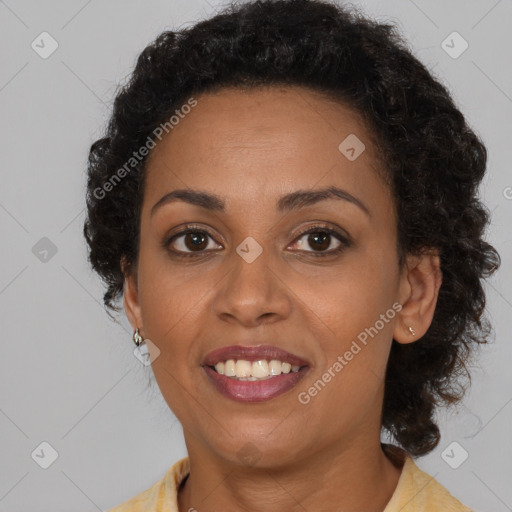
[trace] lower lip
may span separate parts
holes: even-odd
[[[242,381],[221,375],[208,366],[202,366],[210,381],[219,392],[230,399],[241,402],[260,402],[272,399],[290,390],[304,377],[308,370],[308,367],[304,367],[296,372],[275,376],[269,379],[257,381]]]

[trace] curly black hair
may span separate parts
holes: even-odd
[[[163,32],[142,51],[127,84],[118,92],[105,136],[94,142],[90,148],[87,189],[87,218],[83,227],[91,265],[108,287],[103,299],[107,310],[119,311],[115,301],[122,295],[124,276],[137,266],[141,205],[144,192],[144,167],[147,157],[134,152],[146,146],[163,123],[194,96],[228,87],[249,88],[278,85],[302,86],[321,93],[351,107],[362,117],[385,165],[385,173],[394,195],[398,220],[397,255],[401,266],[407,253],[418,254],[431,247],[439,250],[443,278],[433,319],[427,333],[415,343],[400,344],[393,340],[386,372],[382,425],[411,456],[425,455],[439,443],[440,433],[434,418],[436,406],[454,404],[462,398],[469,375],[466,365],[475,346],[488,342],[491,327],[484,313],[485,295],[482,281],[500,267],[500,254],[483,239],[491,214],[476,196],[486,168],[487,150],[479,137],[470,128],[445,87],[417,59],[392,24],[375,22],[354,8],[343,7],[321,0],[259,0],[226,6],[223,11],[186,29]]]

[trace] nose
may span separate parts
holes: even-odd
[[[215,314],[224,321],[241,324],[247,327],[254,327],[260,324],[279,321],[289,316],[292,309],[291,291],[285,282],[284,267],[274,261],[270,261],[270,251],[264,250],[254,261],[246,260],[235,251],[226,263],[230,268],[225,277],[219,284],[213,305]]]

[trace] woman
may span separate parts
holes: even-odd
[[[416,466],[412,458],[426,454],[439,443],[440,433],[433,416],[437,405],[455,403],[462,396],[460,380],[473,345],[486,342],[490,328],[483,315],[485,300],[482,280],[499,267],[499,254],[483,239],[490,215],[476,195],[486,167],[486,150],[444,88],[409,51],[392,25],[379,24],[344,8],[316,0],[249,1],[183,31],[163,33],[141,53],[129,83],[118,93],[107,134],[91,146],[88,183],[88,216],[84,228],[92,265],[108,286],[104,303],[114,310],[121,295],[137,347],[145,347],[162,395],[183,426],[188,456],[174,464],[160,482],[112,511],[329,511],[468,510],[439,483]],[[389,433],[394,443],[381,443],[381,433]]]

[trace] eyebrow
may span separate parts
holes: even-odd
[[[346,201],[356,205],[369,216],[371,216],[369,209],[357,198],[352,195],[345,190],[334,186],[330,186],[322,189],[304,190],[298,190],[283,196],[278,200],[276,207],[277,211],[282,213],[303,208],[328,199],[337,199]],[[225,213],[225,201],[221,196],[205,191],[189,189],[178,189],[164,195],[152,208],[150,214],[151,216],[160,208],[167,204],[180,200],[205,209],[221,213]]]

